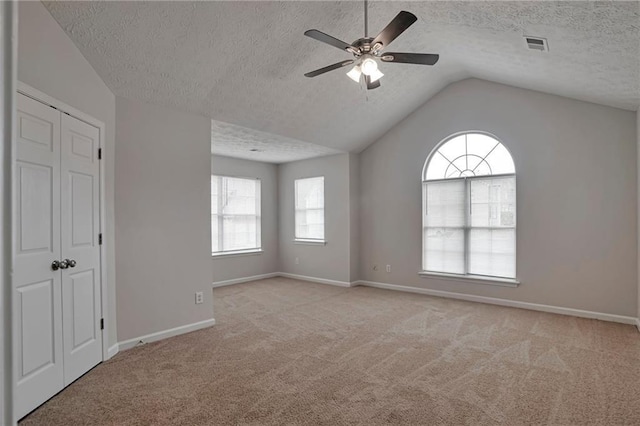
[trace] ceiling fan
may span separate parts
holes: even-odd
[[[364,0],[364,37],[349,44],[315,29],[307,30],[304,35],[337,48],[353,54],[354,58],[340,62],[306,73],[305,77],[315,77],[330,71],[345,67],[355,63],[355,66],[346,74],[359,84],[363,76],[368,90],[374,89],[380,86],[380,78],[384,75],[378,68],[378,62],[418,64],[423,65],[434,65],[440,59],[438,54],[401,53],[395,52],[382,52],[387,46],[414,23],[418,19],[415,15],[406,11],[402,11],[374,38],[368,37],[368,23],[367,0]]]

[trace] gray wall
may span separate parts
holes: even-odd
[[[335,155],[283,164],[279,165],[279,218],[280,272],[283,272],[345,282],[349,282],[351,278],[350,253],[350,215],[349,154]],[[325,176],[325,237],[327,244],[323,246],[299,244],[294,243],[294,179],[316,176]],[[295,263],[295,257],[299,257],[299,264]]]
[[[359,193],[360,189],[359,178],[360,174],[359,165],[359,154],[349,153],[349,172],[348,176],[349,196],[349,206],[350,210],[349,219],[349,236],[350,256],[349,260],[350,266],[350,283],[360,279],[360,269],[359,248],[360,234],[359,217],[360,211],[359,207],[360,199]]]
[[[636,113],[474,79],[469,79],[450,85],[360,154],[361,217],[361,276],[366,280],[581,309],[606,313],[635,316],[637,312],[637,237]],[[422,278],[417,275],[421,267],[421,172],[427,156],[440,141],[453,133],[466,130],[483,130],[498,136],[512,153],[516,165],[518,215],[517,274],[522,283],[517,289],[455,281]],[[392,264],[392,273],[386,273],[382,267],[375,273],[371,267],[375,264]]]
[[[76,47],[40,2],[19,2],[18,79],[23,82],[105,123],[106,127],[106,143],[104,155],[106,174],[106,223],[105,242],[107,250],[107,279],[109,310],[108,314],[109,326],[109,345],[116,344],[115,269],[114,221],[114,169],[115,97]]]
[[[638,327],[640,330],[640,172],[638,172],[640,168],[640,109],[638,109],[636,116],[637,148],[638,154],[637,165],[638,181],[638,203],[639,201],[638,210],[638,221],[638,236],[639,252],[639,256],[637,260],[638,268],[638,290],[637,288],[638,309],[637,313],[638,319]]]
[[[115,184],[117,272],[117,295],[118,335],[120,341],[212,318],[210,236],[210,119],[117,97],[116,102],[116,175]],[[196,291],[204,291],[204,304],[195,305]]]
[[[243,160],[219,156],[212,156],[211,173],[220,175],[242,177],[259,178],[261,182],[261,237],[263,252],[259,254],[220,256],[212,256],[211,266],[212,270],[212,281],[216,282],[277,272],[279,267],[278,258],[278,194],[277,165],[266,163]]]

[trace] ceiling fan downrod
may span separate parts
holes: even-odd
[[[368,0],[364,0],[364,38],[367,38],[368,32]]]

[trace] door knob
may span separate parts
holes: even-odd
[[[69,267],[68,260],[63,260],[59,262],[59,268],[62,269],[67,269]]]
[[[76,261],[72,259],[65,259],[69,267],[72,268],[76,266]]]
[[[60,269],[60,262],[56,260],[54,260],[51,265],[51,267],[53,271],[58,271],[56,270]]]

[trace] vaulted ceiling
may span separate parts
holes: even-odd
[[[433,67],[385,63],[380,66],[385,75],[380,89],[365,91],[345,75],[347,68],[309,79],[303,73],[346,59],[351,55],[303,36],[305,30],[315,28],[351,43],[363,35],[363,3],[354,1],[332,2],[64,2],[45,2],[49,11],[116,95],[203,114],[217,121],[283,137],[285,141],[297,140],[343,151],[357,151],[366,147],[449,83],[469,76],[632,110],[640,106],[640,2],[533,1],[411,2],[370,2],[369,7],[369,35],[376,35],[401,9],[417,14],[419,20],[390,46],[393,51],[440,53],[440,62]],[[524,34],[548,38],[549,53],[542,53],[526,49]]]

